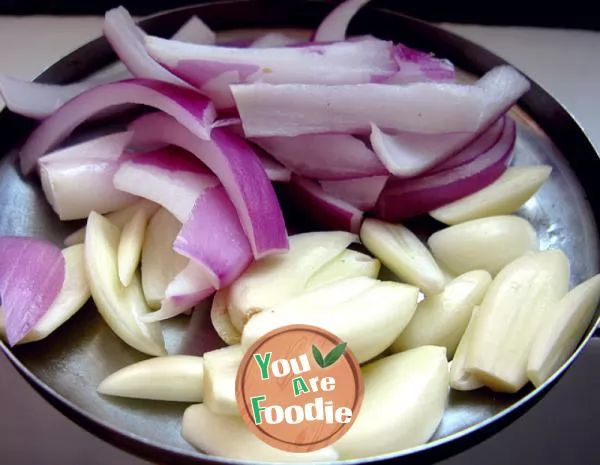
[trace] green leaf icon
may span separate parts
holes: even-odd
[[[319,349],[313,343],[312,347],[312,351],[313,357],[318,365],[322,368],[326,367],[325,366],[325,363],[322,355]]]
[[[323,368],[333,365],[342,356],[347,345],[347,343],[343,342],[332,349],[326,356],[324,360],[324,364]]]

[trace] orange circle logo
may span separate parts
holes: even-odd
[[[291,325],[273,331],[263,336],[250,347],[244,356],[237,375],[236,384],[237,401],[242,417],[253,433],[271,446],[291,452],[307,452],[317,450],[332,444],[349,430],[360,410],[364,394],[364,385],[358,362],[344,341],[321,328],[304,325]]]

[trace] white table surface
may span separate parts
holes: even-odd
[[[597,109],[600,99],[597,85],[600,74],[600,33],[574,30],[570,31],[515,27],[489,27],[445,24],[444,26],[489,49],[519,68],[552,94],[575,116],[596,146],[600,148],[600,120]],[[19,377],[4,358],[0,355],[0,464],[11,465],[57,464],[70,465],[139,465],[143,463],[103,443],[72,424],[44,402]],[[31,79],[64,55],[101,33],[101,17],[54,18],[44,17],[0,17],[0,72],[19,78]],[[541,464],[570,463],[568,454],[560,461],[562,448],[558,447],[559,437],[569,442],[569,447],[582,448],[595,446],[593,434],[588,431],[597,417],[600,398],[597,394],[591,407],[575,405],[576,399],[563,393],[559,404],[564,417],[556,422],[545,420],[540,409],[529,416],[547,424],[547,429],[531,438],[533,446],[521,445],[522,453],[515,451],[512,463],[534,465]],[[526,432],[527,424],[521,420],[478,449],[487,455],[487,464],[504,463],[495,452],[516,443]],[[597,378],[578,382],[579,398],[600,391]],[[477,451],[451,460],[452,465],[483,463],[475,457]],[[591,354],[575,365],[591,370]],[[557,391],[565,391],[574,375],[569,374]],[[591,348],[600,356],[600,345]],[[577,429],[584,422],[588,429]],[[591,461],[578,462],[583,465],[595,463]],[[554,392],[548,397],[562,395]]]

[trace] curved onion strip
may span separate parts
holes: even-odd
[[[38,161],[39,165],[50,163],[58,162],[100,160],[118,160],[125,150],[131,140],[133,135],[133,131],[124,131],[99,137],[52,152],[40,158]]]
[[[35,119],[41,119],[51,114],[67,101],[85,91],[95,86],[95,84],[90,82],[85,82],[66,85],[57,85],[25,81],[20,80],[4,75],[0,75],[0,93],[7,107],[14,113],[27,117]]]
[[[197,86],[209,79],[229,70],[239,70],[242,82],[252,82],[257,81],[275,83],[352,84],[379,81],[391,76],[399,69],[392,55],[393,43],[376,39],[368,39],[328,44],[312,44],[302,47],[264,48],[245,48],[218,47],[184,43],[150,36],[145,39],[147,52],[161,64],[185,81]]]
[[[471,85],[424,83],[417,83],[404,86],[395,86],[380,84],[334,85],[314,85],[253,83],[232,85],[231,89],[242,121],[246,137],[295,136],[305,134],[334,133],[368,133],[372,123],[384,130],[407,131],[426,133],[444,133],[475,130],[479,127],[485,94],[481,88]]]
[[[371,142],[375,151],[391,173],[399,177],[412,177],[420,174],[451,158],[460,150],[466,147],[487,130],[495,131],[499,128],[491,129],[498,124],[498,120],[530,87],[529,81],[511,66],[500,66],[491,70],[473,85],[482,91],[484,97],[480,123],[474,131],[455,134],[442,134],[431,137],[421,137],[417,134],[402,134],[394,135],[388,134],[376,127],[372,127]],[[468,158],[468,154],[464,154],[458,162],[450,162],[450,166],[455,166],[463,160]]]
[[[168,147],[152,152],[137,154],[127,161],[123,162],[115,174],[113,180],[114,186],[121,191],[145,198],[162,206],[173,214],[183,224],[188,218],[194,206],[196,199],[204,190],[219,184],[219,180],[192,155],[180,149],[172,147]]]
[[[171,115],[187,128],[197,137],[204,139],[210,139],[210,127],[215,117],[215,108],[208,99],[194,91],[163,82],[146,79],[132,79],[99,86],[84,92],[68,102],[47,118],[33,131],[20,151],[21,170],[26,175],[33,170],[38,159],[47,152],[53,149],[63,140],[81,123],[94,114],[106,108],[125,103],[132,103],[150,106],[161,110]]]
[[[253,141],[285,166],[300,176],[314,179],[327,180],[347,179],[387,174],[386,170],[372,150],[367,147],[363,141],[348,134],[318,134],[292,137],[277,137],[257,138]]]
[[[288,250],[288,241],[283,216],[274,190],[257,155],[243,139],[230,132],[225,128],[216,128],[212,130],[210,142],[201,140],[169,116],[161,113],[154,113],[142,116],[129,126],[134,130],[134,141],[161,142],[178,146],[195,155],[213,171],[222,183],[237,211],[242,225],[250,242],[255,258],[259,258]]]
[[[442,163],[435,167],[429,172],[433,173],[443,171],[468,163],[488,150],[497,143],[503,133],[508,117],[504,116],[499,118],[496,122],[480,135],[477,139],[473,140],[470,144]]]
[[[320,184],[325,193],[344,201],[357,208],[363,211],[369,211],[374,207],[389,177],[390,176],[374,176],[370,177],[331,181],[321,181]]]
[[[367,4],[370,0],[345,0],[326,16],[317,29],[313,37],[313,41],[317,42],[340,41],[345,40],[348,26],[351,20],[362,7]]]
[[[175,251],[202,265],[209,284],[214,288],[226,287],[239,277],[251,262],[253,257],[249,242],[242,228],[237,214],[225,190],[221,185],[204,190],[197,199],[189,218],[183,226],[173,245]]]
[[[6,335],[9,343],[12,347],[27,335],[47,312],[57,297],[63,285],[65,274],[65,261],[60,249],[51,243],[44,240],[34,238],[5,236],[0,238],[0,295],[4,312]]]
[[[8,76],[0,75],[0,94],[11,111],[26,117],[37,119],[42,119],[50,115],[68,101],[85,91],[99,85],[131,78],[131,74],[126,70],[108,73],[102,72],[101,76],[93,77],[77,83],[62,85],[50,84],[18,80]],[[200,19],[194,16],[180,28],[173,38],[184,42],[214,44],[215,34]],[[96,117],[113,115],[111,111],[106,114],[97,115]],[[163,73],[158,71],[157,79]]]
[[[154,60],[145,49],[144,42],[146,35],[135,23],[127,10],[124,7],[120,6],[106,12],[103,27],[103,31],[106,38],[115,52],[123,63],[132,74],[137,77],[142,78],[154,79],[186,87],[191,87],[187,83],[171,73]]]
[[[442,166],[449,168],[461,164],[460,160],[466,161],[488,150],[500,137],[504,123],[502,117],[498,122],[476,139],[462,151],[448,158],[451,154],[464,145],[465,140],[471,139],[471,134],[465,133],[425,135],[413,133],[404,133],[399,135],[387,134],[382,131],[376,126],[372,124],[370,140],[375,152],[383,164],[391,173],[400,178],[416,177],[427,170],[440,171]]]
[[[114,178],[114,183],[116,187],[156,202],[172,213],[177,219],[183,223],[183,227],[174,242],[172,249],[194,261],[197,268],[201,268],[210,286],[216,288],[227,285],[240,274],[252,259],[252,253],[246,236],[241,226],[233,205],[215,176],[209,173],[196,157],[179,149],[170,148],[139,155],[121,165]],[[199,290],[194,286],[189,293],[194,293]],[[165,297],[174,297],[167,292]]]
[[[107,159],[103,160],[79,160],[75,160],[46,163],[40,164],[40,175],[42,188],[47,200],[62,221],[87,218],[92,211],[103,214],[118,210],[132,204],[137,200],[135,196],[117,189],[113,186],[113,177],[119,168],[119,161]]]
[[[300,209],[319,227],[334,230],[343,230],[355,233],[359,232],[363,217],[363,212],[344,201],[325,193],[322,189],[316,182],[293,175],[290,183],[286,185],[286,191],[296,206]]]
[[[392,181],[386,187],[380,197],[375,210],[376,216],[386,221],[398,221],[422,214],[480,190],[495,181],[506,169],[510,160],[516,137],[516,125],[512,119],[508,119],[502,136],[492,148],[466,164],[441,172],[417,178]]]

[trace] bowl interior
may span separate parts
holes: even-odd
[[[94,423],[103,424],[121,446],[138,451],[140,443],[148,444],[183,462],[200,460],[207,457],[192,449],[180,436],[181,419],[186,404],[105,398],[96,393],[96,387],[106,376],[127,365],[145,359],[143,355],[125,345],[105,325],[92,304],[88,303],[84,309],[45,341],[9,350],[3,347],[37,387],[43,386],[47,393],[69,411],[76,410]],[[584,175],[566,160],[573,154],[559,148],[527,110],[516,108],[511,111],[519,123],[514,164],[548,164],[554,168],[550,180],[518,213],[532,223],[538,232],[542,248],[561,247],[569,257],[572,268],[572,285],[598,272],[598,237],[591,202],[596,212],[599,206],[594,199],[588,199],[579,179]],[[184,9],[151,18],[145,24],[148,30],[159,35],[168,35],[193,14],[199,14],[215,29],[225,29],[219,37],[224,40],[259,35],[260,29],[283,25],[293,27],[296,34],[307,36],[306,26],[316,24],[330,6],[308,1],[304,10],[291,2],[291,12],[273,6],[276,2],[225,2],[226,7],[217,8],[212,4]],[[80,226],[81,222],[61,223],[44,200],[37,179],[20,178],[15,162],[19,140],[6,130],[2,144],[6,149],[0,162],[0,234],[40,236],[61,244],[65,236]],[[499,395],[484,389],[471,392],[452,391],[448,409],[432,441],[436,444],[446,443],[527,403],[537,392],[525,387],[518,395]],[[164,328],[169,353],[199,354],[223,345],[212,328],[207,303],[190,317],[180,317],[166,323]],[[419,46],[422,42],[422,33],[414,35],[413,30],[419,27],[419,22],[372,9],[359,18],[364,18],[353,30]],[[63,61],[44,74],[43,80],[61,82],[87,76],[110,62],[112,57],[103,40],[96,45],[97,53],[92,55],[87,67]],[[67,144],[107,130],[106,126],[89,125],[75,133]],[[16,128],[14,134],[24,133],[31,127],[22,120],[6,113],[2,116]],[[423,234],[430,232],[431,223],[417,221],[414,225]],[[469,63],[469,57],[445,55],[459,65]],[[375,18],[385,18],[386,24],[381,35]],[[429,447],[422,448],[400,453],[404,456]],[[432,42],[427,49],[441,54]],[[239,29],[243,26],[256,26],[256,30]],[[487,65],[480,60],[478,65],[484,70]],[[478,72],[472,65],[467,71]],[[389,25],[396,25],[395,33]],[[291,19],[294,11],[299,14]]]

